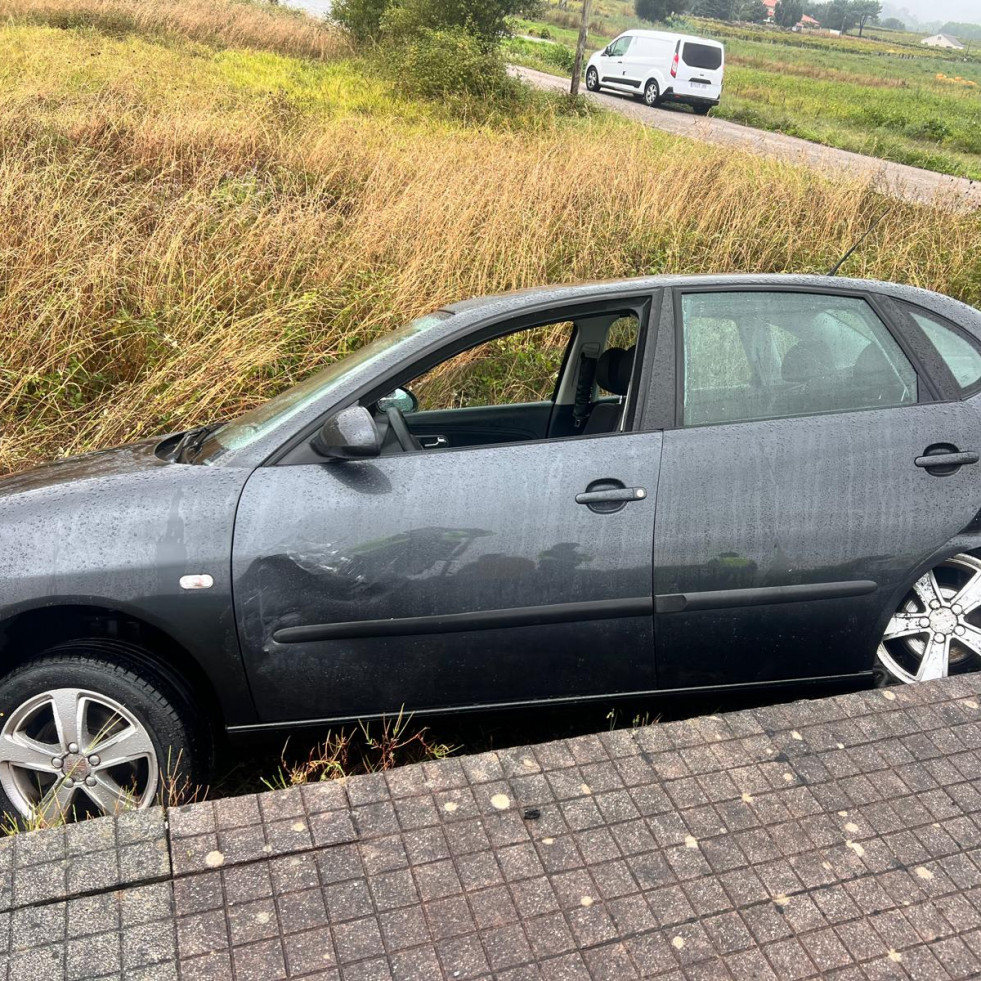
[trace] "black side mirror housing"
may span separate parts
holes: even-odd
[[[369,411],[361,405],[354,405],[341,410],[328,419],[311,441],[311,446],[318,454],[331,460],[352,460],[376,457],[380,455],[381,441],[376,425]]]

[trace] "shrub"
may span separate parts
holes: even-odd
[[[416,35],[400,43],[394,42],[390,45],[391,61],[396,70],[400,88],[405,94],[432,99],[442,99],[448,96],[468,96],[483,100],[498,100],[516,97],[520,90],[519,83],[508,75],[506,65],[499,53],[487,50],[477,38],[461,29],[423,29]]]
[[[380,32],[382,18],[389,4],[389,0],[334,0],[330,15],[333,20],[348,31],[356,40],[363,41],[377,38]]]

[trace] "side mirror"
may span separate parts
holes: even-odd
[[[394,391],[378,400],[377,407],[380,412],[385,412],[391,408],[395,408],[404,414],[416,411],[419,405],[418,400],[412,392],[406,389],[398,388]]]
[[[359,405],[354,405],[343,409],[328,419],[311,441],[312,448],[320,455],[333,460],[361,459],[380,456],[381,442],[373,418],[367,409]]]

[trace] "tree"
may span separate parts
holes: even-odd
[[[780,26],[789,28],[794,26],[799,23],[803,15],[803,5],[801,0],[778,0],[774,9],[774,21]]]
[[[492,47],[509,34],[508,18],[525,13],[530,7],[538,6],[538,0],[480,0],[389,0],[380,21],[381,33],[392,36],[403,37],[417,35],[424,31],[463,30],[483,43],[485,47]]]
[[[832,0],[825,8],[823,15],[818,18],[822,26],[830,30],[837,30],[846,35],[848,30],[858,23],[853,4],[847,0]]]
[[[741,0],[737,14],[738,20],[760,24],[765,23],[769,14],[768,10],[762,0]]]
[[[875,23],[882,9],[882,4],[877,0],[853,0],[852,5],[855,15],[857,18],[859,30],[859,36],[861,37],[865,25],[870,22]]]
[[[727,21],[735,20],[737,0],[692,0],[689,6],[690,12],[698,16]]]
[[[334,0],[331,9],[331,17],[360,41],[374,39],[379,36],[382,17],[389,4],[389,0]]]
[[[635,13],[641,19],[652,22],[666,20],[671,14],[684,12],[685,6],[685,0],[634,0]]]
[[[881,26],[886,29],[898,31],[906,31],[906,25],[899,19],[895,17],[888,17],[881,21]]]

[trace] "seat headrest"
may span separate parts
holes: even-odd
[[[789,350],[782,360],[781,371],[783,380],[788,383],[801,384],[822,377],[833,374],[835,370],[834,360],[827,345],[820,341],[801,341]]]
[[[628,349],[616,348],[609,348],[598,358],[595,374],[596,381],[602,389],[613,394],[624,396],[628,391],[632,370],[635,351],[635,346]]]
[[[873,376],[887,373],[892,376],[896,377],[887,359],[880,348],[870,341],[863,349],[856,360],[853,369],[853,376]]]

